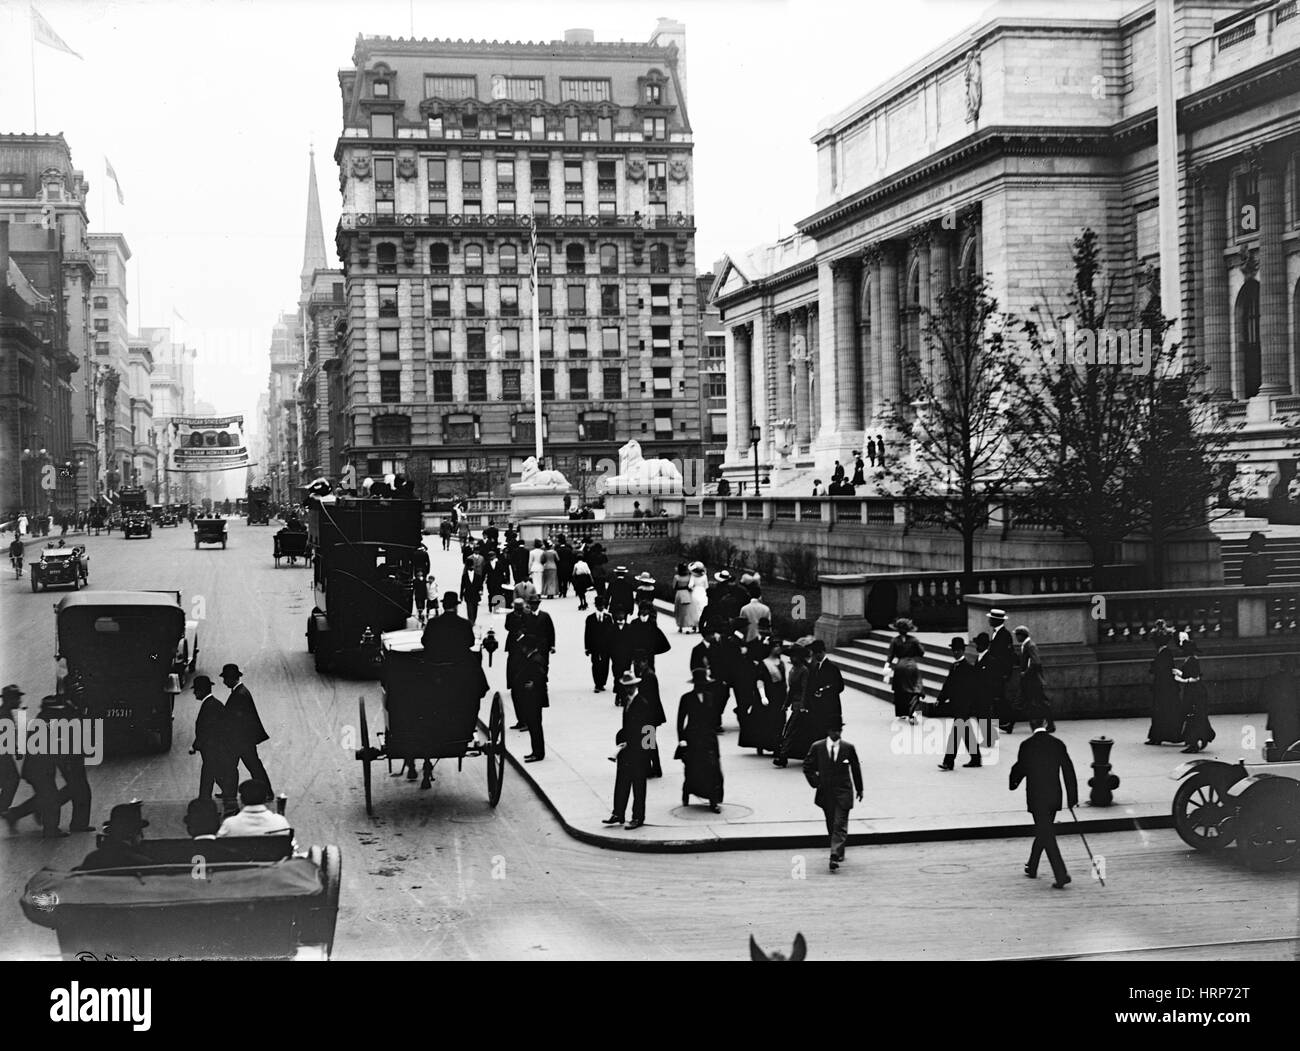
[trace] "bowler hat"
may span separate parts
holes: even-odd
[[[232,663],[225,664],[221,671],[221,675],[224,679],[227,675],[232,675],[242,677],[242,672],[236,664]]]
[[[710,674],[710,669],[705,665],[701,665],[691,669],[692,677],[692,681],[695,683],[714,681]]]
[[[115,805],[111,810],[106,827],[116,832],[131,831],[137,831],[150,826],[149,822],[142,817],[142,801],[134,800],[127,803]]]
[[[69,699],[60,695],[48,695],[42,698],[40,705],[40,711],[44,712],[49,711],[75,711],[75,707]]]
[[[25,695],[23,691],[15,684],[9,684],[4,686],[0,692],[0,697],[6,699],[11,698],[19,698]]]
[[[832,717],[826,721],[826,725],[827,729],[842,730],[844,725],[843,719],[839,717]]]
[[[456,592],[448,591],[442,595],[442,604],[445,606],[450,605],[454,606],[459,604],[459,597]]]
[[[197,687],[201,685],[205,685],[209,688],[213,686],[213,680],[206,675],[196,675],[192,680],[192,686]]]
[[[825,653],[827,647],[823,639],[813,639],[809,644],[808,648],[811,653],[816,654]]]

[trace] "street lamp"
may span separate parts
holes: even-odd
[[[761,437],[761,428],[756,423],[752,423],[750,429],[750,443],[753,449],[754,465],[754,496],[760,495],[759,490],[759,471],[758,448]]]

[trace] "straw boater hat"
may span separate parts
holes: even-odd
[[[996,625],[1004,624],[1006,618],[1006,614],[1004,610],[999,608],[993,608],[988,611],[987,618],[990,622]]]
[[[639,582],[649,583],[651,584],[655,583],[655,578],[648,573],[643,571],[635,579]]]
[[[728,570],[724,569],[718,572],[715,576],[715,581],[721,583],[728,583],[732,580],[732,576]]]
[[[633,671],[629,670],[623,673],[618,682],[618,686],[631,686],[639,684],[642,681]]]
[[[626,575],[628,571],[626,566],[616,566],[615,571],[615,575]]]

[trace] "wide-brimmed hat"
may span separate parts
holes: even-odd
[[[912,633],[915,629],[915,624],[909,619],[905,617],[900,617],[893,622],[892,627],[895,631],[901,634]]]
[[[6,684],[0,691],[0,697],[6,698],[13,697],[21,697],[26,694],[21,690],[17,684]]]
[[[631,686],[639,684],[642,680],[633,671],[629,670],[623,673],[618,682],[618,686]]]
[[[728,583],[733,579],[732,576],[728,570],[724,569],[715,574],[715,581],[721,583]]]
[[[106,830],[121,832],[139,831],[150,826],[149,822],[142,817],[142,800],[133,800],[127,803],[119,804],[111,809],[109,818],[105,826]]]
[[[655,584],[655,578],[648,573],[643,571],[635,579],[640,582]]]
[[[697,561],[689,563],[688,570],[691,572],[703,572],[705,568],[702,562]]]
[[[1004,623],[1006,619],[1006,614],[1004,610],[999,608],[992,608],[987,614],[987,619],[992,622],[998,624]]]
[[[220,673],[222,677],[229,675],[233,675],[242,677],[242,672],[236,664],[232,663],[226,663],[223,667]]]

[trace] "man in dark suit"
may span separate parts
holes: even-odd
[[[198,799],[211,800],[214,784],[220,788],[223,804],[229,814],[238,810],[238,773],[235,746],[232,735],[233,726],[225,706],[212,693],[212,681],[207,675],[197,675],[192,682],[194,696],[200,705],[195,724],[194,741],[190,752],[202,755]]]
[[[965,657],[966,641],[960,637],[954,637],[949,644],[954,662],[937,697],[938,715],[952,720],[943,760],[939,768],[946,771],[953,771],[959,740],[964,739],[969,757],[966,767],[982,767],[975,718],[978,701],[978,671]]]
[[[608,595],[611,614],[616,618],[630,616],[634,610],[635,582],[629,577],[626,566],[617,566],[613,577],[609,582]]]
[[[1078,805],[1078,793],[1075,772],[1065,744],[1047,732],[1040,720],[1033,720],[1033,733],[1020,747],[1017,759],[1011,770],[1009,788],[1014,791],[1023,779],[1026,783],[1028,810],[1033,817],[1035,836],[1029,859],[1024,869],[1026,876],[1035,879],[1042,852],[1046,852],[1055,877],[1054,889],[1063,889],[1071,881],[1057,845],[1054,822],[1062,803],[1061,780],[1065,783],[1067,807],[1071,809]]]
[[[624,824],[629,794],[632,799],[632,816],[624,828],[631,830],[641,827],[645,820],[645,803],[650,761],[650,750],[654,744],[655,715],[649,699],[639,693],[640,679],[630,669],[621,676],[617,686],[622,711],[622,725],[616,735],[616,780],[612,814],[601,823],[608,825]]]
[[[623,640],[634,660],[639,656],[644,658],[653,672],[655,665],[655,656],[670,651],[670,645],[664,633],[654,621],[654,606],[643,602],[635,619],[629,621],[623,632]]]
[[[474,634],[470,623],[456,613],[460,601],[456,592],[446,591],[442,598],[443,613],[429,620],[423,631],[421,641],[424,652],[434,661],[449,662],[473,659],[471,653],[474,643]]]
[[[822,639],[814,639],[809,646],[810,661],[805,698],[807,717],[811,722],[815,736],[820,737],[827,733],[831,724],[842,720],[841,695],[844,689],[844,682],[838,667],[826,659],[826,646]]]
[[[545,758],[545,745],[542,721],[544,708],[548,706],[547,693],[547,673],[542,663],[535,638],[527,636],[521,641],[522,657],[516,664],[509,686],[515,710],[529,732],[531,751],[525,758],[525,762],[536,762]]]
[[[981,632],[972,639],[976,653],[974,665],[975,704],[972,715],[979,721],[985,747],[990,749],[996,744],[994,678],[991,670],[988,665],[988,654],[991,640],[988,632]]]
[[[618,640],[617,629],[608,612],[608,601],[602,597],[597,597],[595,601],[596,609],[586,620],[584,632],[584,648],[591,661],[591,667],[595,693],[604,692],[608,677],[615,645]]]
[[[460,583],[460,596],[466,605],[468,625],[472,628],[477,619],[477,611],[482,598],[485,580],[485,571],[480,569],[472,562],[467,560],[465,564]]]
[[[1014,730],[1015,716],[1013,709],[1013,700],[1009,694],[1009,681],[1018,663],[1011,635],[1005,625],[1006,615],[1004,610],[994,608],[987,615],[991,630],[989,650],[984,662],[990,676],[989,685],[1000,728],[1003,733],[1010,733]]]
[[[227,715],[233,727],[232,736],[237,753],[237,761],[242,763],[247,771],[250,779],[259,780],[273,793],[271,780],[257,753],[257,746],[270,739],[263,725],[250,692],[242,682],[242,673],[236,664],[229,663],[223,666],[221,678],[230,693],[225,703]]]
[[[848,832],[847,827],[848,815],[853,806],[854,793],[858,802],[863,800],[863,780],[858,756],[853,745],[841,740],[842,720],[837,718],[827,724],[825,738],[814,742],[803,762],[803,771],[808,783],[816,790],[815,802],[824,812],[830,843],[829,869],[834,872],[843,861]]]

